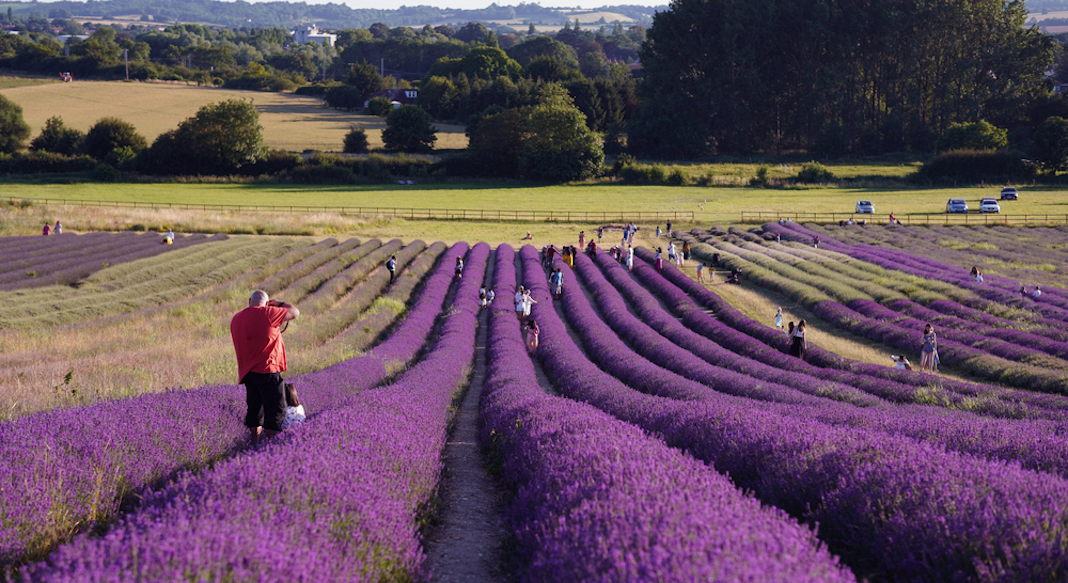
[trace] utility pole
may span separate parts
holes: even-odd
[[[129,78],[128,53],[128,49],[123,48],[123,57],[125,66],[126,74],[126,79],[128,82]]]

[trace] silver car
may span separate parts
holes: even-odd
[[[946,207],[946,213],[968,213],[968,207],[967,203],[964,199],[956,198],[952,198],[948,200]]]
[[[858,214],[875,214],[874,204],[869,200],[861,200],[856,203],[855,212]]]
[[[997,200],[993,198],[983,198],[980,203],[980,213],[1000,213],[1000,206]]]

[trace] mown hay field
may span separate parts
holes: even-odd
[[[341,151],[344,136],[353,125],[366,130],[371,148],[382,147],[381,132],[386,125],[382,118],[323,107],[321,99],[285,93],[238,91],[181,84],[110,81],[77,81],[70,83],[53,83],[12,87],[0,86],[0,93],[22,107],[24,118],[31,127],[32,135],[38,135],[49,117],[60,116],[67,126],[85,131],[102,117],[117,117],[133,124],[150,143],[159,135],[174,128],[204,105],[231,99],[251,101],[260,112],[265,144],[270,148],[288,151],[318,150],[332,152]],[[439,123],[437,147],[441,149],[465,148],[467,140],[462,127]]]

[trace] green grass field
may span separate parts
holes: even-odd
[[[639,186],[616,183],[597,183],[542,186],[519,182],[469,182],[461,183],[433,183],[410,185],[324,185],[318,186],[259,184],[111,184],[89,183],[63,184],[5,184],[3,196],[18,199],[48,199],[70,201],[110,201],[126,203],[168,203],[225,205],[408,208],[562,212],[693,212],[696,222],[738,222],[741,213],[768,213],[768,221],[792,213],[852,213],[857,199],[871,199],[877,211],[872,220],[883,221],[891,211],[898,216],[944,213],[947,198],[964,198],[977,209],[979,198],[998,195],[1001,187],[935,188],[853,188],[819,187],[795,189],[736,187],[707,187]],[[1021,201],[1003,201],[1002,212],[1006,215],[1043,214],[1068,215],[1068,197],[1063,190],[1052,187],[1021,187]]]
[[[341,151],[344,136],[352,126],[365,128],[372,148],[382,147],[381,130],[385,127],[384,118],[325,108],[320,99],[291,94],[244,91],[161,83],[76,81],[71,83],[38,83],[17,85],[12,81],[10,87],[0,78],[0,93],[22,107],[24,118],[36,137],[49,117],[60,116],[67,126],[85,131],[102,117],[117,117],[133,124],[150,143],[160,134],[174,128],[204,105],[230,99],[251,100],[259,112],[265,143],[269,148],[298,152],[306,150]],[[439,123],[437,149],[466,148],[467,140],[463,127]]]

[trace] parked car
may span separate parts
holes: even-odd
[[[858,214],[875,214],[874,204],[869,200],[861,200],[856,203],[856,208],[855,212]]]
[[[968,205],[964,199],[956,198],[952,198],[947,201],[946,210],[947,213],[968,213]]]
[[[1000,213],[1000,206],[997,200],[993,198],[988,198],[981,199],[980,206],[980,213]]]
[[[1000,196],[1001,200],[1018,200],[1018,190],[1014,187],[1006,187],[1002,189]]]

